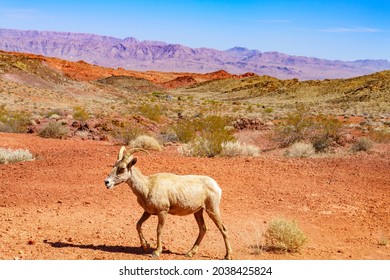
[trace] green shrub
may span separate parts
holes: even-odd
[[[75,120],[84,121],[88,120],[89,118],[89,114],[84,107],[77,106],[73,108],[73,115],[72,115]]]
[[[18,162],[25,161],[29,161],[33,160],[33,156],[32,155],[28,150],[24,149],[13,150],[9,149],[0,148],[0,164],[4,164]]]
[[[191,141],[196,138],[199,127],[197,126],[195,122],[191,121],[183,121],[178,123],[172,127],[173,132],[176,134],[178,140],[183,143],[187,143]]]
[[[343,126],[341,121],[334,117],[325,115],[311,116],[307,108],[303,107],[299,107],[295,112],[289,113],[287,117],[278,125],[275,131],[274,140],[280,143],[281,147],[287,147],[297,142],[302,142],[304,141],[312,143],[318,153],[326,150],[330,146],[332,142],[337,142],[339,140]]]
[[[138,126],[126,123],[128,124],[123,124],[123,126],[115,126],[114,130],[111,133],[112,137],[113,137],[117,140],[127,145],[139,136],[145,134],[145,129],[144,129],[139,126]]]
[[[178,152],[183,155],[186,156],[207,157],[213,157],[217,155],[218,153],[219,148],[215,146],[215,141],[214,143],[210,141],[211,140],[204,138],[200,137],[195,140],[191,142],[185,144],[179,147]]]
[[[281,218],[273,218],[270,222],[265,234],[265,243],[268,250],[282,251],[285,252],[295,252],[299,251],[302,247],[308,240],[304,233],[300,230],[297,224],[294,220],[288,220]]]
[[[23,133],[27,132],[28,127],[30,123],[30,116],[28,113],[16,111],[10,111],[5,108],[5,105],[1,105],[0,108],[0,132],[19,133]]]
[[[235,140],[232,129],[229,129],[229,120],[226,118],[218,116],[208,116],[201,119],[192,120],[194,121],[188,123],[188,129],[190,128],[194,130],[194,134],[186,134],[189,136],[187,144],[183,145],[179,150],[180,153],[184,155],[189,156],[213,157],[221,153],[223,143],[229,142]]]
[[[162,111],[159,105],[155,104],[155,105],[146,104],[142,104],[138,109],[141,115],[153,121],[159,122],[161,119],[162,115]]]
[[[54,121],[55,122],[51,122],[44,126],[38,133],[38,135],[44,138],[55,138],[60,139],[65,138],[69,135],[69,131],[67,127],[64,126],[59,123]]]

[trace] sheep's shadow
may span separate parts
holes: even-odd
[[[77,248],[84,249],[95,250],[112,253],[121,253],[137,255],[142,255],[144,256],[151,255],[153,251],[152,247],[146,251],[141,247],[123,246],[119,245],[115,246],[109,245],[79,244],[67,242],[62,242],[58,241],[54,242],[46,240],[43,242],[55,248]],[[178,255],[182,256],[183,254],[176,253],[169,250],[163,250],[163,254],[169,254]]]

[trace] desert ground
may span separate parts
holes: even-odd
[[[185,157],[178,154],[176,145],[167,146],[161,151],[151,151],[150,155],[138,154],[138,168],[147,175],[159,172],[171,172],[179,174],[204,174],[213,177],[222,188],[221,215],[229,232],[235,259],[243,260],[262,259],[319,259],[390,260],[390,246],[382,241],[390,236],[390,145],[378,144],[371,151],[340,156],[336,154],[309,158],[286,158],[275,152],[263,153],[258,157],[210,158]],[[109,141],[82,140],[78,138],[62,139],[47,139],[28,134],[0,133],[0,146],[15,149],[28,149],[36,158],[32,161],[0,165],[1,182],[0,187],[0,259],[24,259],[29,260],[70,259],[98,260],[102,259],[149,260],[151,251],[145,253],[140,247],[135,225],[142,213],[134,195],[125,183],[107,191],[103,181],[115,161],[120,147]],[[295,220],[308,238],[308,242],[298,253],[284,253],[262,250],[262,235],[273,217],[282,217]],[[164,250],[160,260],[182,260],[195,241],[198,229],[193,215],[181,217],[169,215],[163,231]],[[223,259],[225,252],[222,236],[209,218],[205,215],[208,231],[194,259],[205,260]],[[156,241],[157,217],[153,217],[144,224],[144,234],[154,248]]]
[[[136,133],[145,133],[158,139],[164,147],[161,151],[149,151],[150,155],[138,154],[137,166],[146,175],[161,172],[209,175],[217,181],[222,189],[221,212],[223,221],[228,229],[235,259],[241,260],[298,259],[390,260],[390,119],[389,110],[390,70],[355,78],[317,81],[279,80],[275,78],[248,73],[238,76],[222,71],[207,74],[146,72],[104,68],[81,61],[73,62],[26,54],[0,52],[0,148],[30,150],[35,160],[0,165],[0,260],[97,259],[147,260],[156,244],[157,217],[153,217],[144,224],[144,234],[153,248],[144,253],[140,246],[135,224],[144,212],[126,183],[107,191],[104,181],[116,159],[122,141],[129,142]],[[257,146],[261,151],[260,156],[209,157],[183,156],[177,149],[186,142],[173,132],[176,125],[182,125],[182,132],[195,131],[186,127],[198,120],[205,120],[209,114],[229,120],[228,130],[242,143]],[[328,129],[324,143],[330,148],[306,158],[293,158],[284,156],[285,147],[269,138],[286,119],[295,120],[300,113],[291,114],[302,105],[308,108],[311,118],[322,120],[321,127]],[[198,236],[198,227],[193,216],[170,216],[164,227],[163,236],[164,248],[161,260],[183,260]],[[295,221],[309,241],[296,253],[271,250],[264,244],[264,234],[272,220],[278,217]],[[208,231],[194,259],[207,260],[223,259],[225,253],[223,238],[209,217],[205,216]],[[351,152],[350,147],[362,137],[372,138],[375,142],[369,151]],[[328,137],[336,123],[327,116],[341,120],[342,129],[337,131],[337,141]],[[58,131],[48,135],[41,134],[53,123]]]

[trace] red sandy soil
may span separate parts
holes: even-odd
[[[219,79],[236,78],[242,78],[256,76],[256,74],[250,72],[240,75],[231,74],[223,70],[209,73],[197,73],[175,72],[146,71],[144,72],[140,71],[128,70],[121,68],[114,69],[86,63],[85,61],[72,62],[56,58],[24,53],[8,52],[0,51],[0,53],[9,54],[26,58],[40,60],[50,66],[53,70],[58,71],[71,78],[80,81],[91,81],[111,76],[125,76],[141,78],[148,80],[153,83],[157,84],[170,89],[192,85],[196,83]]]
[[[138,168],[146,175],[158,172],[172,172],[180,174],[208,174],[218,181],[223,191],[221,206],[222,218],[229,231],[235,259],[390,259],[390,246],[379,245],[379,240],[390,237],[390,152],[388,146],[376,148],[372,152],[339,156],[335,155],[308,159],[289,159],[273,154],[265,154],[256,158],[190,158],[179,156],[174,145],[161,152],[153,152],[149,155],[138,154]],[[140,247],[135,225],[143,211],[128,186],[124,184],[110,190],[105,189],[103,181],[115,160],[120,147],[104,141],[61,140],[45,139],[33,135],[0,133],[0,147],[27,148],[36,156],[36,160],[28,162],[0,165],[0,259],[149,259],[149,254],[145,254]],[[273,217],[295,219],[310,241],[299,253],[278,253],[264,251],[255,255],[251,247],[259,241],[259,236]],[[197,236],[197,226],[193,216],[169,216],[163,231],[164,249],[161,259],[187,259],[184,255],[191,247]],[[195,259],[221,259],[225,254],[222,236],[206,215],[208,230]],[[144,236],[155,246],[156,216],[144,223]]]

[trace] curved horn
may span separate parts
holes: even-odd
[[[142,148],[133,148],[131,149],[125,154],[129,156],[137,152],[143,152],[149,155],[150,155],[149,152]]]
[[[118,154],[118,160],[122,160],[123,158],[124,153],[126,148],[124,147],[126,146],[122,146]]]

